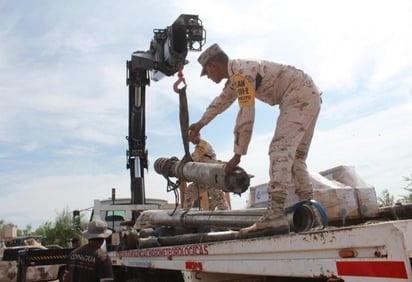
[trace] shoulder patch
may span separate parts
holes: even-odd
[[[234,74],[235,75],[232,75],[230,81],[231,79],[232,84],[236,91],[238,99],[239,106],[241,107],[254,105],[255,99],[255,89],[251,82],[244,76],[240,74]]]
[[[203,140],[201,140],[198,145],[197,145],[195,149],[197,154],[198,154],[200,158],[201,157],[205,155],[206,151],[206,147],[207,145],[205,141]]]

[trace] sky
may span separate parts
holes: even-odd
[[[126,165],[128,125],[128,88],[126,84],[126,62],[134,51],[148,51],[155,29],[163,29],[171,25],[180,14],[198,14],[206,31],[206,47],[216,42],[233,58],[259,58],[295,66],[310,74],[323,93],[323,102],[307,163],[309,171],[315,173],[341,165],[353,166],[364,181],[374,186],[378,197],[385,188],[397,198],[408,193],[403,189],[408,183],[403,178],[412,175],[412,74],[412,2],[407,0],[391,1],[268,0],[252,1],[213,0],[201,1],[146,1],[136,0],[108,1],[0,0],[0,219],[24,229],[29,225],[34,229],[46,222],[52,222],[63,210],[86,209],[93,205],[93,200],[111,198],[111,188],[116,188],[118,198],[130,197],[130,177]],[[171,88],[177,77],[171,76],[150,83],[146,90],[146,128],[149,168],[145,176],[146,197],[174,201],[174,194],[166,192],[166,180],[154,171],[153,164],[158,157],[183,157],[184,151],[179,124],[179,99]],[[254,134],[247,154],[239,165],[252,175],[251,186],[268,182],[268,146],[274,131],[278,109],[257,101]],[[199,52],[189,52],[184,72],[186,80],[190,122],[196,122],[213,98],[220,93],[223,86],[200,76]],[[220,160],[227,161],[233,156],[233,130],[237,107],[236,103],[201,130],[202,137],[212,143]],[[248,196],[246,192],[242,197],[231,195],[232,208],[245,208]]]

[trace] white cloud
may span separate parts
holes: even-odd
[[[128,127],[128,89],[126,85],[126,62],[134,50],[147,50],[155,28],[166,28],[182,13],[199,15],[207,32],[207,45],[218,41],[232,57],[252,57],[270,59],[302,68],[310,74],[324,93],[324,101],[308,162],[312,172],[343,164],[354,165],[362,177],[379,191],[388,187],[396,195],[402,194],[403,177],[411,174],[412,154],[409,144],[411,109],[412,38],[410,34],[412,4],[408,1],[309,1],[259,1],[259,5],[249,2],[208,0],[204,1],[162,1],[155,4],[128,1],[122,5],[104,1],[100,5],[81,3],[72,9],[65,4],[48,1],[42,4],[24,5],[12,2],[2,4],[0,15],[0,91],[2,99],[0,106],[0,213],[4,220],[14,222],[22,228],[27,224],[36,225],[55,218],[55,213],[66,208],[85,208],[92,205],[93,199],[110,197],[110,187],[118,187],[119,197],[129,197],[129,172],[125,169]],[[178,97],[171,89],[176,76],[152,83],[146,89],[147,144],[151,164],[146,178],[147,196],[173,200],[173,194],[166,194],[164,179],[153,171],[152,165],[156,157],[183,156],[178,113]],[[278,109],[259,104],[255,133],[247,156],[242,158],[242,166],[256,177],[251,180],[253,185],[268,181],[267,150],[274,128]],[[198,119],[207,105],[223,87],[199,76],[198,52],[190,52],[184,71],[188,85],[187,91],[191,121]],[[227,160],[232,156],[232,131],[237,109],[235,105],[202,130],[202,135],[213,143],[220,159]],[[233,198],[234,207],[244,207],[246,196]]]

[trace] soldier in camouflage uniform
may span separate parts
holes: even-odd
[[[211,207],[214,208],[215,207],[220,210],[227,210],[228,206],[225,200],[223,191],[219,189],[215,188],[211,186],[204,186],[193,182],[194,183],[189,184],[185,192],[183,207],[187,211],[191,208],[195,200],[197,200],[202,193],[207,191],[211,198]],[[210,144],[204,140],[200,138],[200,134],[198,133],[196,134],[189,134],[189,139],[195,146],[195,150],[191,155],[193,162],[215,163],[217,162],[216,157],[214,150]]]
[[[300,200],[308,199],[313,197],[313,190],[307,169],[306,161],[321,103],[320,93],[310,77],[302,71],[294,67],[264,60],[229,59],[223,50],[217,44],[213,44],[200,55],[198,60],[202,67],[201,76],[205,75],[216,83],[220,83],[223,79],[227,79],[221,94],[212,101],[199,121],[190,126],[191,132],[195,134],[215,117],[224,111],[236,100],[238,101],[239,109],[234,130],[234,155],[228,162],[225,168],[226,173],[230,173],[240,162],[242,155],[246,155],[248,146],[251,139],[255,114],[255,98],[260,100],[272,106],[279,105],[280,111],[273,138],[269,146],[270,168],[270,180],[268,186],[269,199],[266,212],[254,225],[240,230],[244,233],[273,228],[289,228],[287,220],[284,214],[284,203],[288,193],[287,186],[293,181],[296,193]]]

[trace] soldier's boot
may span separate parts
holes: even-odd
[[[268,200],[266,213],[259,218],[254,224],[248,227],[240,229],[240,234],[246,234],[248,233],[261,231],[270,229],[274,229],[283,233],[289,233],[289,226],[288,221],[284,213],[284,204],[285,198],[278,198],[270,193],[269,196],[269,200]]]
[[[296,193],[299,199],[299,201],[309,200],[313,199],[313,191],[302,191],[304,192],[297,191]]]
[[[195,200],[193,193],[193,191],[189,189],[187,189],[183,202],[183,208],[186,212],[190,210],[192,207]]]
[[[193,200],[187,197],[185,197],[183,204],[183,208],[185,211],[189,211],[191,209],[193,202]]]
[[[183,204],[183,208],[185,211],[189,211],[192,208],[193,204],[198,197],[199,196],[199,192],[197,187],[194,183],[190,183],[187,187],[184,196]]]
[[[324,227],[323,224],[323,222],[319,213],[316,208],[315,208],[311,205],[309,205],[309,207],[312,211],[313,215],[313,221],[312,228],[319,228]],[[298,198],[299,196],[299,201],[312,200],[313,198],[313,192],[312,190],[308,190],[310,191],[297,192]]]
[[[218,201],[216,207],[219,210],[228,210],[228,206],[225,200],[223,199],[222,201]]]
[[[221,190],[214,188],[213,189],[209,189],[209,193],[211,194],[213,201],[216,205],[216,208],[219,210],[225,210],[229,209],[229,207],[226,202],[225,197],[225,193]]]

